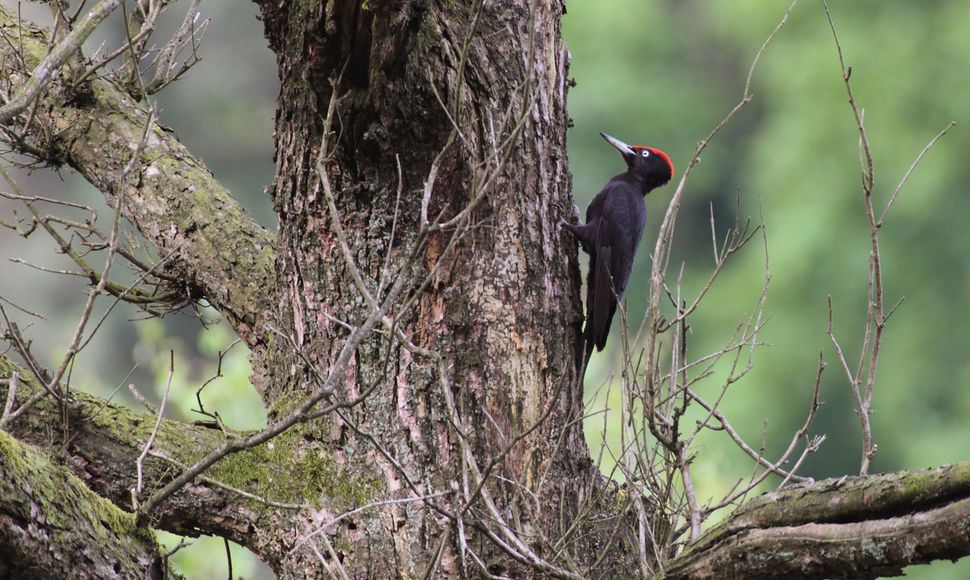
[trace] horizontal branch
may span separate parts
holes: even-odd
[[[738,509],[728,520],[712,529],[673,561],[662,577],[671,579],[776,577],[783,578],[871,578],[899,573],[905,566],[941,559],[951,559],[970,554],[970,536],[965,527],[970,518],[970,461],[947,466],[916,472],[903,471],[864,477],[833,479],[763,495]]]
[[[307,496],[318,502],[321,493],[303,473],[289,474],[277,466],[292,460],[282,448],[272,457],[264,447],[237,454],[216,466],[210,473],[211,478],[200,478],[175,494],[152,515],[151,526],[182,535],[195,536],[203,534],[225,537],[245,546],[271,554],[286,547],[268,547],[253,544],[262,541],[251,532],[268,520],[280,521],[294,515]],[[68,467],[93,491],[126,510],[131,510],[131,492],[136,480],[136,460],[154,427],[155,416],[123,407],[73,389],[65,422],[58,405],[49,399],[42,400],[13,422],[8,431],[18,440],[46,448],[55,447],[65,454]],[[151,455],[144,461],[144,484],[147,489],[156,489],[163,486],[179,473],[181,464],[191,464],[203,455],[225,443],[233,436],[216,429],[164,419],[158,430]],[[0,401],[6,401],[9,382],[1,381],[19,371],[16,399],[18,406],[43,388],[26,372],[0,355]],[[335,486],[345,484],[323,468],[325,457],[317,457],[320,477],[333,479]],[[62,449],[59,436],[66,431],[70,433],[70,443]]]
[[[119,186],[119,180],[143,136],[150,115],[129,94],[109,81],[99,79],[84,81],[83,86],[71,86],[70,74],[61,74],[62,82],[54,82],[27,115],[16,115],[6,124],[8,144],[15,150],[56,166],[66,162],[102,192],[111,206],[123,192],[123,214],[156,248],[158,255],[169,257],[164,273],[182,280],[187,299],[205,298],[225,315],[238,334],[251,345],[257,342],[266,325],[274,286],[275,236],[257,224],[203,164],[187,150],[171,132],[156,124],[142,151],[134,173]],[[9,83],[8,90],[16,92],[32,81],[30,63],[40,62],[48,52],[49,34],[21,20],[7,8],[0,7],[0,33],[7,39],[0,43],[1,76]]]

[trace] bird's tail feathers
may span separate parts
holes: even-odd
[[[616,310],[616,298],[609,266],[612,252],[608,246],[601,248],[597,253],[595,261],[595,267],[591,264],[592,271],[589,282],[588,317],[586,324],[585,335],[589,350],[594,346],[600,352],[605,346],[612,320]]]

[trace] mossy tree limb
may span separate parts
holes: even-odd
[[[122,214],[153,244],[158,255],[167,258],[163,272],[180,280],[185,300],[205,299],[224,314],[237,333],[251,345],[258,341],[258,330],[270,322],[262,316],[268,312],[274,288],[274,236],[256,223],[199,159],[193,156],[170,131],[155,123],[142,151],[136,175],[129,175],[120,188],[118,182],[142,138],[150,115],[134,96],[107,80],[87,80],[73,87],[71,74],[61,74],[58,81],[51,83],[15,147],[22,153],[53,165],[68,164],[99,189],[113,206],[123,191]],[[16,12],[0,6],[0,29],[6,41],[0,44],[0,60],[7,90],[16,90],[29,81],[32,67],[47,54],[50,34],[18,18]],[[7,122],[8,130],[20,134],[24,120],[22,115]]]
[[[49,579],[70,578],[174,578],[151,531],[135,526],[134,517],[93,492],[68,470],[53,463],[45,453],[0,431],[0,577]]]
[[[904,566],[940,559],[957,558],[970,553],[970,460],[961,463],[920,471],[901,471],[865,477],[831,479],[763,495],[738,508],[727,520],[708,532],[672,562],[663,578],[669,580],[705,578],[870,578],[900,574]]]
[[[374,483],[348,477],[332,459],[321,453],[292,455],[296,448],[288,438],[299,437],[297,430],[281,436],[277,445],[259,447],[226,457],[197,482],[182,489],[152,515],[152,527],[186,536],[213,535],[227,538],[265,556],[285,558],[284,547],[275,540],[264,546],[268,536],[252,532],[263,527],[293,528],[306,512],[300,506],[323,508],[336,512],[369,503],[377,491]],[[154,425],[154,417],[76,390],[67,405],[66,420],[57,404],[45,399],[12,424],[10,434],[22,441],[60,453],[73,474],[98,494],[127,511],[132,509],[131,491],[136,481],[135,463]],[[183,465],[190,464],[233,437],[243,436],[247,433],[224,433],[217,429],[166,420],[162,422],[152,449]],[[179,473],[172,462],[151,456],[145,461],[144,486],[147,491],[159,488]],[[17,404],[21,404],[42,388],[22,369],[0,356],[0,380],[18,372]],[[9,385],[0,382],[0,400],[6,400]],[[67,446],[60,445],[64,432],[69,433]]]

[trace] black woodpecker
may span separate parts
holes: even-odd
[[[668,155],[659,149],[643,146],[631,146],[607,134],[600,133],[603,138],[619,151],[627,165],[626,171],[610,179],[588,206],[585,224],[562,223],[578,240],[582,248],[590,256],[587,282],[586,321],[577,355],[582,355],[581,368],[587,363],[594,347],[600,352],[604,347],[618,302],[622,297],[630,277],[636,251],[642,236],[646,219],[645,196],[654,189],[667,183],[674,177],[674,167]]]

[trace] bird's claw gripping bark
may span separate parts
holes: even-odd
[[[560,218],[557,224],[555,231],[556,235],[559,235],[564,224],[569,223],[576,224],[581,222],[581,215],[579,207],[574,203],[572,206],[572,214],[566,219]],[[552,206],[561,214],[566,211],[565,205],[560,201],[553,201]]]

